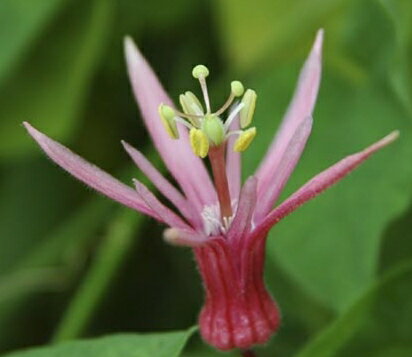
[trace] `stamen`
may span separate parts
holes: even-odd
[[[231,84],[231,90],[235,97],[239,97],[243,95],[244,91],[244,88],[243,84],[239,81],[232,81]]]
[[[240,97],[242,94],[243,96],[244,88],[240,81],[232,81],[231,84],[231,92],[229,97],[223,106],[215,113],[214,114],[218,116],[220,115],[227,110],[232,103],[235,97]]]
[[[203,115],[198,115],[188,114],[181,112],[177,110],[175,110],[175,113],[179,116],[185,118],[187,118],[190,122],[193,119],[197,119],[202,118],[205,116]]]
[[[175,111],[171,107],[164,104],[160,104],[158,108],[158,111],[162,122],[169,136],[173,139],[178,139],[179,137],[179,132],[178,132],[175,120]]]
[[[226,140],[233,135],[238,135],[233,146],[233,150],[239,152],[246,150],[256,135],[256,127],[245,130],[236,130],[230,131],[233,121],[239,119],[241,129],[245,128],[252,122],[256,100],[256,93],[250,89],[246,91],[241,81],[232,81],[230,95],[222,107],[212,114],[206,79],[210,73],[205,65],[198,65],[193,68],[192,75],[199,81],[205,103],[206,111],[194,93],[187,91],[179,96],[179,100],[182,108],[182,112],[168,106],[160,105],[159,110],[160,116],[165,127],[170,136],[177,139],[179,135],[177,122],[189,129],[189,139],[194,154],[202,158],[209,157],[218,201],[218,211],[216,215],[208,216],[207,210],[202,215],[207,226],[206,231],[213,231],[226,232],[233,220],[233,208],[230,195],[228,179],[226,171]],[[234,105],[225,122],[219,117],[230,108],[235,99],[243,96],[241,102]]]
[[[210,101],[208,93],[206,81],[206,77],[209,75],[209,71],[206,66],[202,65],[198,65],[193,68],[192,74],[194,78],[198,79],[200,84],[206,106],[207,114],[211,113]]]
[[[239,103],[232,111],[224,124],[225,130],[227,131],[235,118],[236,118],[239,112],[241,111],[245,104],[242,102],[243,103]]]
[[[242,132],[237,139],[234,144],[233,150],[236,152],[241,152],[247,149],[253,140],[256,134],[256,129],[257,128],[253,127],[251,128],[246,130]]]
[[[229,96],[229,97],[222,107],[217,111],[213,114],[217,116],[218,116],[225,112],[227,109],[232,103],[235,97],[235,96],[232,92]]]
[[[174,117],[175,122],[177,122],[183,125],[189,129],[189,130],[193,128],[193,125],[189,123],[185,120],[179,117]]]
[[[179,98],[180,103],[183,110],[184,114],[186,114],[188,120],[196,127],[200,127],[200,120],[204,115],[203,107],[197,97],[190,91],[186,91],[185,93],[180,95]]]
[[[207,67],[203,65],[197,65],[193,68],[192,73],[193,77],[197,79],[201,78],[201,77],[205,78],[209,75],[209,71]]]
[[[240,120],[241,128],[245,128],[246,127],[251,123],[255,109],[257,96],[255,91],[250,89],[248,89],[242,99],[242,104],[243,102],[245,106],[244,109],[240,114]]]
[[[202,130],[194,128],[191,128],[189,136],[192,149],[195,154],[196,155],[204,159],[207,155],[209,150],[209,141],[205,134]]]
[[[203,107],[197,97],[192,92],[188,91],[184,92],[186,93],[180,95],[179,100],[184,112],[187,114],[194,115],[204,115]]]
[[[244,131],[242,130],[234,130],[236,131],[231,131],[226,134],[226,138],[227,138],[234,135],[240,135],[244,133]]]
[[[211,112],[210,101],[208,93],[207,86],[205,78],[201,77],[199,80],[202,91],[204,97],[207,113],[210,114]]]

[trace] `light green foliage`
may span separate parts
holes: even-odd
[[[410,283],[412,276],[412,264],[409,262],[395,267],[389,272],[357,301],[344,312],[341,316],[299,353],[296,357],[305,357],[360,356],[369,354],[373,356],[393,356],[397,357],[406,356],[412,349],[409,339],[412,332],[410,321],[412,317],[412,309],[409,302],[412,298],[412,292],[410,288]],[[399,309],[400,305],[404,308],[401,315]]]
[[[258,5],[248,0],[230,0],[224,1],[214,0],[219,25],[221,29],[222,43],[221,49],[228,61],[237,70],[253,71],[259,63],[273,57],[282,60],[294,53],[309,39],[311,34],[321,26],[331,23],[331,32],[335,32],[335,27],[340,25],[339,21],[333,21],[337,13],[341,14],[345,6],[351,0],[295,0],[287,1],[260,0]]]
[[[51,347],[39,348],[26,351],[8,354],[4,357],[73,357],[77,356],[104,357],[178,357],[187,340],[194,331],[194,329],[190,329],[182,332],[175,332],[151,334],[123,334],[82,341],[62,343]]]
[[[37,38],[46,25],[51,21],[53,16],[68,0],[33,0],[29,2],[25,0],[1,0],[0,5],[0,85],[5,78],[10,77],[17,64],[21,62],[28,49]]]
[[[96,69],[96,61],[101,61],[102,47],[107,36],[111,18],[111,0],[95,0],[88,2],[72,2],[67,10],[55,18],[44,37],[46,40],[39,39],[39,47],[33,52],[28,52],[24,57],[21,64],[0,88],[0,158],[8,158],[32,148],[32,146],[21,133],[20,122],[27,120],[59,139],[66,138],[74,128],[89,88],[92,76]],[[13,32],[14,24],[9,24],[9,32]],[[32,31],[29,27],[27,31]]]
[[[376,42],[367,44],[367,50],[374,56],[366,55],[362,49],[367,37],[362,32],[356,37],[352,37],[346,46],[352,48],[352,58],[347,59],[363,70],[361,76],[347,67],[334,67],[335,62],[327,56],[327,47],[331,39],[326,35],[325,68],[319,98],[314,116],[314,128],[303,157],[287,188],[290,193],[316,173],[332,164],[344,156],[363,148],[397,128],[401,131],[401,138],[394,144],[378,154],[357,171],[329,191],[283,221],[272,232],[268,242],[270,259],[276,259],[300,285],[316,298],[334,309],[341,310],[373,282],[376,272],[380,242],[387,225],[404,211],[410,203],[412,167],[410,163],[412,148],[410,137],[412,133],[411,117],[394,92],[390,88],[379,63],[385,63],[387,47]],[[255,116],[260,140],[245,154],[247,173],[251,173],[256,164],[256,157],[263,155],[274,133],[290,97],[293,89],[292,77],[297,77],[297,71],[291,71],[290,63],[284,66],[279,63],[269,72],[264,73],[261,80],[252,84],[259,94],[260,102]],[[342,18],[350,24],[357,20]],[[378,22],[376,31],[386,23]],[[377,16],[384,16],[377,6]]]

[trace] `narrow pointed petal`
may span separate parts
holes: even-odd
[[[158,114],[158,106],[162,103],[172,106],[174,105],[167,95],[159,81],[147,62],[138,50],[131,38],[125,38],[125,51],[129,75],[135,96],[139,105],[145,124],[157,149],[170,172],[175,178],[188,198],[195,203],[199,211],[206,204],[212,204],[216,202],[216,194],[208,173],[201,159],[194,155],[191,149],[186,128],[179,124],[178,125],[180,140],[172,140],[168,135],[162,124]]]
[[[313,122],[312,117],[307,117],[297,128],[294,134],[291,138],[281,158],[280,158],[276,173],[266,187],[261,187],[261,190],[258,195],[258,199],[259,205],[257,206],[255,214],[256,222],[260,222],[272,209],[281,192],[288,180],[300,158],[310,134]]]
[[[226,163],[226,171],[228,179],[230,194],[232,200],[238,200],[241,186],[241,153],[233,151],[234,144],[236,140],[236,136],[231,135],[228,140],[227,146]],[[239,120],[235,119],[230,126],[230,130],[234,131],[239,129]]]
[[[122,141],[123,146],[134,162],[142,172],[146,175],[159,191],[162,194],[182,213],[182,215],[195,225],[201,227],[202,223],[201,218],[194,212],[193,208],[183,195],[160,173],[141,152],[134,148],[126,142]]]
[[[197,233],[199,232],[179,229],[173,227],[165,230],[163,234],[164,240],[170,244],[179,246],[198,247],[210,241],[210,240],[207,236]]]
[[[323,37],[323,30],[319,30],[315,41],[311,51],[301,71],[295,93],[284,118],[274,140],[256,174],[259,181],[258,190],[258,195],[266,187],[271,184],[271,181],[278,170],[278,166],[281,158],[291,138],[294,134],[297,128],[307,117],[312,115],[318,92],[321,75],[321,56]]]
[[[399,133],[398,131],[394,131],[379,141],[360,152],[348,156],[329,168],[314,177],[270,213],[258,228],[260,230],[267,230],[272,226],[306,202],[315,197],[334,184],[343,178],[363,162],[371,155],[382,148],[391,143],[398,137]]]
[[[170,226],[179,228],[184,229],[191,229],[182,219],[171,210],[167,207],[162,204],[150,191],[147,187],[138,180],[134,179],[133,181],[135,185],[136,191],[140,197],[153,211],[157,213],[160,219],[159,220],[166,224]]]
[[[88,162],[62,145],[53,140],[37,130],[28,123],[24,121],[24,125],[29,133],[36,141],[48,156],[56,163],[75,177],[89,186],[112,199],[121,203],[126,206],[145,214],[158,218],[157,213],[150,208],[138,195],[132,188],[122,183],[107,173],[103,171],[94,165]]]
[[[236,213],[228,232],[228,237],[230,241],[239,240],[248,232],[251,226],[253,213],[256,206],[256,197],[257,179],[252,176],[245,183],[242,189]]]

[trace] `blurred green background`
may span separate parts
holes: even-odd
[[[271,140],[290,99],[301,66],[319,27],[325,29],[323,80],[314,117],[315,123],[306,151],[284,194],[290,193],[317,172],[346,155],[361,149],[395,129],[402,131],[398,141],[375,156],[344,181],[293,214],[272,230],[268,244],[266,282],[282,308],[283,326],[267,346],[258,349],[259,356],[379,356],[404,357],[412,355],[412,71],[412,4],[411,0],[213,0],[137,1],[125,0],[0,0],[0,351],[122,332],[151,332],[184,330],[194,325],[202,303],[202,288],[190,250],[167,246],[161,239],[162,227],[90,191],[47,160],[20,124],[25,120],[126,182],[141,175],[121,149],[120,139],[124,139],[145,152],[159,167],[163,168],[145,132],[127,78],[122,49],[123,35],[131,34],[175,100],[183,90],[199,90],[190,73],[194,64],[203,63],[211,68],[210,84],[213,102],[220,103],[227,97],[229,79],[239,79],[259,93],[256,120],[259,135],[244,157],[244,176],[252,173]],[[195,333],[181,355],[187,357],[209,357],[221,355],[204,345]],[[178,356],[186,334],[182,331],[176,352],[167,352],[164,356]],[[35,356],[47,356],[51,348]]]

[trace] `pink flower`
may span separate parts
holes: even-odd
[[[244,92],[241,82],[233,81],[230,99],[217,113],[211,113],[205,78],[209,75],[205,66],[196,66],[193,75],[200,80],[206,106],[206,113],[195,95],[187,92],[180,97],[184,113],[177,111],[148,64],[131,40],[125,39],[126,58],[132,86],[146,126],[159,153],[178,186],[174,186],[136,149],[123,141],[124,147],[135,163],[152,182],[159,192],[175,206],[176,212],[162,204],[141,182],[134,180],[135,188],[127,186],[25,123],[27,130],[51,159],[74,176],[103,194],[137,211],[152,217],[166,225],[165,239],[171,243],[193,247],[206,292],[205,304],[199,318],[200,330],[204,340],[221,350],[237,348],[247,349],[256,344],[264,344],[279,327],[280,315],[277,305],[266,289],[263,279],[263,270],[266,238],[269,230],[285,216],[341,179],[376,151],[393,141],[399,134],[394,132],[360,152],[348,156],[313,178],[283,202],[273,207],[301,155],[312,128],[312,116],[321,76],[321,52],[323,33],[319,31],[311,52],[303,67],[293,99],[277,134],[258,170],[241,186],[241,151],[247,147],[256,132],[256,128],[241,130],[249,125],[252,118],[256,95],[250,90]],[[234,98],[243,96],[242,101],[233,109],[225,124],[219,117],[230,106]],[[207,155],[211,161],[213,182],[201,158]]]

